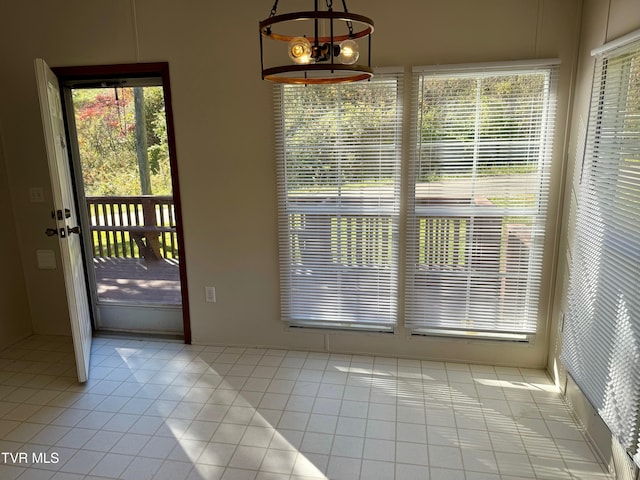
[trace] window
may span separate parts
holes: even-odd
[[[276,111],[280,222],[279,226],[282,318],[292,326],[368,329],[390,331],[395,326],[397,305],[398,231],[400,206],[401,120],[402,81],[398,74],[377,74],[373,80],[365,83],[315,86],[283,85],[277,88]]]
[[[417,114],[412,167],[412,187],[407,230],[408,254],[406,297],[406,325],[415,333],[523,338],[536,332],[541,279],[555,105],[555,62],[535,62],[476,68],[414,69],[414,81],[417,85]]]
[[[596,58],[595,75],[584,161],[581,174],[573,245],[568,300],[563,342],[562,361],[577,384],[620,442],[635,458],[636,463],[640,464],[638,437],[640,406],[640,275],[640,31],[595,52]]]

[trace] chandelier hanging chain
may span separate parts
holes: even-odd
[[[353,37],[353,23],[349,20],[347,20],[346,23],[349,32],[349,36],[352,37]],[[342,0],[343,8],[345,13],[348,13],[348,9],[346,4],[346,0]]]
[[[270,13],[269,18],[271,18],[275,16],[277,12],[278,2],[280,0],[275,0],[274,5],[273,5]]]
[[[275,0],[271,10],[268,18],[272,18],[276,15],[277,11],[278,3],[279,0]],[[270,36],[271,32],[271,26],[269,26],[266,29],[266,31]]]

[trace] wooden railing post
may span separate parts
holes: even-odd
[[[157,226],[156,202],[154,198],[150,196],[143,196],[141,200],[143,211],[144,227],[150,227],[146,235],[146,252],[149,256],[145,255],[145,259],[157,260],[162,258],[159,241],[159,234],[154,234],[150,232]]]

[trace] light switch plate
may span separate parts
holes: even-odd
[[[211,286],[207,286],[206,288],[205,286],[205,301],[209,303],[216,303],[216,296],[215,287]]]
[[[31,203],[43,203],[44,201],[44,192],[42,187],[30,187],[29,190],[29,198]]]
[[[37,263],[39,269],[56,269],[57,267],[54,251],[50,250],[36,250]]]

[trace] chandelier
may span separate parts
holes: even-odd
[[[342,0],[343,11],[333,11],[333,0],[326,0],[326,10],[319,10],[318,0],[314,0],[314,11],[307,11],[277,14],[278,0],[275,1],[268,18],[260,22],[260,44],[262,79],[274,82],[296,84],[328,84],[360,81],[369,79],[374,75],[371,66],[371,35],[374,29],[373,21],[367,17],[349,12],[346,5],[346,0]],[[366,45],[367,65],[357,64],[360,57],[360,40],[367,39]],[[266,44],[285,48],[268,48]],[[276,41],[264,43],[263,39]]]

